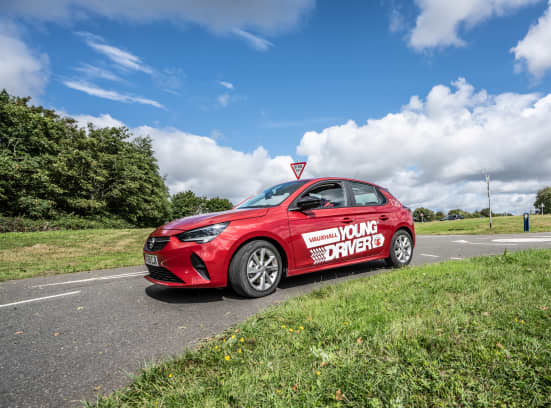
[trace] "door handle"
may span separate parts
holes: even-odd
[[[379,218],[384,221],[389,219],[390,218],[386,215],[381,215]]]
[[[349,217],[345,217],[341,219],[341,222],[344,223],[349,223],[353,222],[353,219]]]

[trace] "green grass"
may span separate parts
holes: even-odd
[[[325,287],[267,310],[216,338],[206,342],[177,359],[147,368],[135,378],[131,385],[92,404],[101,407],[255,407],[261,406],[298,407],[346,406],[355,407],[520,407],[551,406],[551,250],[531,250],[501,256],[443,263],[405,269]]]
[[[492,217],[492,229],[489,228],[489,218],[478,218],[449,221],[437,221],[422,223],[415,223],[415,229],[417,234],[489,234],[522,233],[524,228],[523,220],[523,216],[509,216],[505,217]],[[551,232],[551,215],[545,215],[541,216],[535,215],[530,216],[530,232]]]
[[[151,229],[100,229],[96,230],[50,231],[46,232],[16,232],[0,234],[0,281],[99,269],[143,264],[142,249],[143,245]]]

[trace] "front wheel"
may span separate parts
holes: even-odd
[[[408,265],[411,261],[413,254],[413,245],[411,235],[407,231],[403,230],[398,230],[394,235],[391,242],[389,257],[386,259],[388,266],[401,267]]]
[[[268,295],[275,291],[282,275],[283,266],[281,255],[275,246],[269,242],[264,240],[256,240],[248,243],[239,249],[234,256],[230,264],[229,271],[229,278],[232,288],[239,294],[246,297],[260,297]]]

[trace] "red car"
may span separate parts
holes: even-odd
[[[144,259],[150,274],[145,278],[156,284],[174,287],[193,287],[197,288],[224,287],[229,283],[236,292],[247,297],[265,296],[275,291],[282,276],[291,276],[383,258],[390,264],[399,267],[406,265],[411,261],[415,240],[414,224],[411,212],[385,189],[373,184],[351,179],[319,178],[287,182],[274,186],[240,204],[230,211],[197,215],[179,219],[160,227],[149,236],[144,247]]]

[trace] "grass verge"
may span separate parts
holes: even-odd
[[[16,232],[0,234],[0,281],[99,269],[143,264],[142,251],[143,244],[151,229],[100,229],[98,230],[75,230],[36,232]]]
[[[325,287],[260,313],[243,324],[203,344],[178,359],[145,369],[129,387],[89,405],[101,407],[213,407],[299,406],[404,407],[476,406],[481,407],[551,406],[551,250],[532,250],[500,256],[414,267]]]
[[[490,234],[523,233],[524,224],[522,216],[509,216],[505,217],[492,217],[492,229],[489,228],[489,218],[477,218],[449,221],[435,221],[423,223],[415,223],[415,229],[417,234]],[[530,232],[551,232],[551,215],[532,215],[530,218]]]

